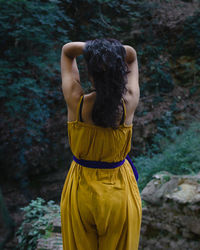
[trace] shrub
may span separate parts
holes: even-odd
[[[166,138],[161,138],[165,141],[163,145],[165,145],[161,153],[153,155],[151,159],[149,156],[142,156],[138,157],[134,160],[136,168],[138,169],[139,175],[139,182],[138,184],[141,191],[145,186],[151,179],[153,175],[157,172],[163,171],[167,171],[173,174],[194,174],[200,171],[200,153],[199,155],[200,149],[200,122],[195,122],[190,125],[191,126],[180,135],[174,134],[174,142],[172,142]]]
[[[50,201],[46,204],[44,200],[41,198],[37,198],[36,200],[32,200],[30,204],[27,206],[21,209],[21,210],[25,212],[24,215],[24,219],[22,224],[19,228],[16,234],[18,239],[18,244],[17,249],[24,250],[29,250],[36,249],[37,241],[40,238],[44,236],[44,234],[48,234],[47,235],[51,232],[53,228],[52,219],[59,217],[60,207],[53,202],[55,201]],[[47,215],[51,212],[51,220],[48,216],[44,216]]]

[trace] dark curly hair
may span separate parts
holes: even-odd
[[[94,86],[96,90],[96,98],[93,109],[92,114],[92,119],[96,125],[104,127],[111,127],[115,129],[117,128],[117,121],[119,120],[120,112],[119,108],[122,103],[122,98],[123,94],[127,91],[126,86],[127,81],[128,67],[125,60],[126,51],[122,44],[118,40],[110,38],[98,39],[86,41],[86,44],[83,52],[84,58],[86,62],[89,76],[92,76],[94,82]]]

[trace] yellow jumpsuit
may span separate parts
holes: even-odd
[[[63,246],[63,250],[137,250],[139,242],[142,213],[141,199],[136,180],[129,162],[126,160],[122,165],[113,169],[100,169],[84,167],[73,161],[72,162],[64,184],[61,199],[61,218]],[[116,130],[89,124],[79,121],[79,114],[80,104],[83,96],[81,96],[79,104],[77,108],[77,117],[76,121],[68,122],[68,136],[71,149],[73,154],[79,159],[109,162],[115,162],[123,160],[131,149],[132,125],[123,124]],[[126,115],[125,104],[124,109]]]

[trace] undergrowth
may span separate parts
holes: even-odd
[[[151,179],[153,175],[157,172],[163,171],[167,171],[173,174],[179,175],[180,174],[197,174],[200,170],[200,122],[193,122],[187,130],[185,130],[182,134],[178,135],[174,133],[173,143],[171,138],[162,138],[163,144],[162,152],[158,154],[153,154],[151,158],[149,155],[145,156],[141,156],[134,159],[134,163],[137,169],[139,174],[139,178],[138,183],[140,191],[141,191]]]
[[[48,235],[52,233],[53,228],[53,224],[52,223],[53,219],[59,217],[59,214],[60,210],[59,206],[54,203],[54,201],[50,201],[46,203],[42,198],[37,198],[36,200],[32,200],[29,205],[23,208],[20,209],[24,211],[24,219],[16,234],[18,239],[18,244],[17,249],[24,250],[31,250],[36,249],[37,244],[37,240],[42,237],[48,237]],[[50,219],[48,215],[52,215]]]

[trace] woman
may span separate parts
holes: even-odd
[[[61,199],[61,217],[63,244],[64,250],[134,250],[138,249],[142,212],[140,195],[137,184],[136,177],[130,164],[126,157],[131,148],[132,124],[135,110],[139,101],[138,66],[136,52],[132,47],[125,45],[114,39],[96,39],[85,42],[73,42],[65,44],[62,49],[61,61],[62,81],[62,88],[68,109],[68,136],[71,149],[74,156],[63,188]],[[94,91],[88,94],[84,94],[81,84],[76,59],[76,57],[83,54],[87,65],[89,75]]]

